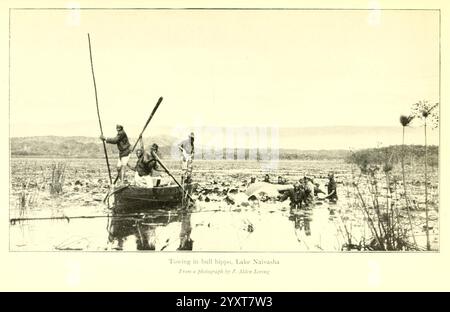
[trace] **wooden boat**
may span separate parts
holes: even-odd
[[[115,187],[111,194],[114,195],[114,202],[113,211],[122,213],[133,212],[144,212],[150,210],[174,208],[182,204],[182,190],[177,186],[165,186],[149,188],[144,188],[131,185],[124,185],[126,186]]]

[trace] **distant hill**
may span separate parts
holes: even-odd
[[[152,134],[145,142],[150,143],[152,138],[162,146],[169,146],[175,141],[184,139],[188,132],[194,131],[198,139],[197,144],[202,140],[206,144],[216,144],[221,146],[227,143],[230,135],[235,142],[244,141],[248,144],[253,144],[252,148],[256,148],[259,143],[274,138],[279,148],[297,150],[343,150],[369,148],[384,146],[397,145],[402,143],[402,128],[398,122],[398,126],[387,127],[383,126],[330,126],[304,127],[236,126],[218,125],[211,127],[206,126],[189,128],[178,128],[174,126],[159,126],[152,125],[146,130],[146,134]],[[78,135],[86,136],[86,140],[96,143],[96,138],[90,136],[98,134],[98,126],[96,122],[89,124],[80,123],[54,124],[11,124],[11,138],[53,135],[62,136],[84,142],[84,138]],[[424,143],[423,127],[418,124],[405,128],[405,145],[419,145]],[[429,145],[439,145],[439,129],[433,130],[430,126],[427,133]],[[137,135],[142,129],[142,124],[127,124],[127,133]],[[114,135],[113,128],[108,128],[107,135]]]
[[[55,136],[42,136],[40,137],[16,137],[10,139],[10,149],[12,157],[56,157],[79,158],[101,158],[105,156],[101,142],[98,138],[78,136],[71,137]],[[283,159],[325,160],[330,159],[345,159],[348,155],[348,151],[344,150],[308,150],[280,149],[278,155],[272,154],[270,150],[262,152],[257,149],[232,149],[228,152],[225,148],[220,152],[198,146],[196,148],[196,159],[225,159],[266,159],[276,157]],[[145,146],[146,147],[155,141],[159,146],[162,157],[170,157],[174,144],[178,142],[176,138],[169,136],[160,135],[152,138],[144,138]],[[117,149],[115,145],[107,144],[107,150],[109,155],[117,155]],[[134,138],[130,138],[131,144],[135,142]]]
[[[102,144],[99,138],[78,136],[69,137],[57,136],[41,136],[39,137],[18,137],[10,139],[10,149],[12,157],[13,156],[56,157],[81,158],[99,158],[104,157],[104,153]],[[156,138],[144,138],[145,147],[156,141],[161,147],[161,152],[168,152],[175,139],[169,136],[159,136]],[[118,154],[116,146],[112,144],[107,144],[107,150],[109,155],[114,155]],[[130,138],[131,145],[135,143],[135,138]]]
[[[217,150],[196,146],[196,159],[253,159],[266,160],[275,158],[292,160],[345,160],[350,162],[354,162],[360,158],[368,158],[372,161],[380,162],[387,155],[393,155],[393,161],[397,163],[402,148],[396,144],[388,147],[355,150],[352,154],[349,150],[338,149],[334,150],[327,149],[322,150],[280,149],[278,152],[269,150],[247,149],[239,149],[234,148],[229,150],[225,148]],[[54,136],[43,136],[41,137],[20,137],[10,138],[10,151],[12,157],[44,157],[89,158],[104,158],[104,153],[101,141],[95,137],[90,137],[76,136],[72,137]],[[177,157],[175,145],[179,139],[166,135],[160,135],[149,138],[145,136],[144,140],[146,149],[151,144],[155,142],[159,145],[161,157],[168,159],[173,154]],[[405,147],[406,156],[409,160],[412,156],[417,159],[423,157],[425,148],[421,145],[409,145]],[[432,163],[437,163],[438,159],[438,146],[430,146],[429,151],[429,158]],[[118,153],[115,145],[107,144],[108,154],[112,157],[116,157]],[[131,144],[135,142],[135,138],[130,138]]]

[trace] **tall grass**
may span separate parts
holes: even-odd
[[[400,122],[402,126],[402,146],[401,159],[402,181],[404,193],[404,197],[407,211],[411,234],[415,245],[417,246],[417,242],[414,233],[412,224],[411,211],[410,212],[411,205],[407,192],[405,168],[405,162],[404,160],[405,156],[405,152],[404,148],[405,144],[405,129],[410,123],[413,119],[415,117],[411,116],[406,116],[402,115],[401,117],[400,115]]]
[[[437,127],[438,123],[439,116],[436,114],[432,114],[433,110],[440,104],[438,102],[432,105],[427,101],[420,101],[413,105],[413,111],[416,115],[421,117],[424,122],[424,141],[425,149],[424,174],[425,184],[424,182],[425,196],[425,210],[426,222],[425,226],[427,245],[427,250],[431,250],[431,247],[429,233],[429,217],[428,194],[428,156],[427,133],[427,122],[430,117],[434,122],[434,126]]]
[[[27,182],[23,183],[21,192],[19,194],[18,203],[18,207],[20,216],[24,216],[28,210],[35,206],[37,202],[38,198],[39,189],[38,187],[34,188],[30,178],[29,179],[28,177]]]
[[[52,164],[52,170],[50,186],[50,193],[53,195],[57,195],[62,193],[63,191],[63,187],[65,178],[65,174],[66,164],[62,162],[56,164]]]
[[[428,160],[427,141],[427,116],[424,115],[424,129],[425,149],[425,166],[424,164],[425,170],[424,174],[425,180],[425,204],[426,224],[426,230],[427,250],[431,250],[430,240],[429,235],[429,222],[428,201],[428,176],[427,172],[428,172],[427,164]]]
[[[27,212],[38,204],[39,196],[41,189],[45,188],[45,177],[43,176],[40,182],[39,175],[35,173],[39,172],[36,162],[30,166],[24,166],[24,175],[20,177],[19,181],[23,181],[24,182],[19,182],[21,186],[20,192],[18,193],[17,206],[20,216],[24,216]]]
[[[360,167],[360,177],[353,182],[358,205],[364,215],[372,236],[370,243],[365,245],[364,249],[379,250],[425,250],[418,246],[414,232],[411,211],[413,205],[418,208],[415,200],[410,198],[408,193],[405,169],[405,131],[413,119],[417,117],[423,120],[424,134],[424,155],[421,156],[424,161],[425,230],[426,234],[426,250],[431,250],[429,224],[430,219],[429,212],[428,166],[429,158],[428,135],[428,127],[431,122],[434,127],[438,126],[439,115],[431,113],[439,104],[430,105],[427,101],[420,101],[412,106],[412,114],[399,116],[402,127],[402,140],[400,161],[403,189],[403,194],[398,194],[396,177],[392,174],[392,159],[398,159],[399,150],[391,149],[392,153],[390,157],[384,156],[386,160],[384,165],[380,164],[381,149],[377,149],[366,153],[353,153],[349,159]],[[404,199],[409,225],[408,229],[404,226],[402,220],[401,207],[402,198]],[[384,175],[385,183],[381,184],[380,174]],[[380,189],[386,189],[385,195],[381,193]],[[411,236],[413,242],[409,241]]]
[[[393,155],[390,155],[382,165],[369,163],[368,159],[360,159],[358,166],[360,170],[360,176],[352,182],[357,201],[356,205],[363,213],[366,224],[370,231],[371,236],[368,242],[364,241],[362,248],[366,250],[382,250],[386,251],[407,250],[417,250],[416,244],[412,244],[409,239],[410,236],[409,231],[402,222],[402,216],[398,207],[400,206],[400,196],[397,196],[397,180],[392,173],[393,167],[391,163]],[[412,233],[412,227],[410,223],[411,231]]]

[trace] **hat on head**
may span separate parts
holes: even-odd
[[[155,143],[153,143],[151,147],[152,150],[157,150],[159,148],[157,144]]]
[[[123,129],[123,126],[119,124],[117,124],[116,127],[117,128]]]
[[[194,138],[194,134],[192,131],[189,135],[190,138]]]

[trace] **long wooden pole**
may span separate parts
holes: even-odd
[[[161,166],[166,172],[174,181],[189,198],[194,202],[194,200],[190,195],[184,188],[176,179],[170,172],[167,167],[163,164],[157,155],[157,154],[152,151],[151,153],[152,155]]]
[[[160,97],[157,102],[146,123],[134,145],[130,152],[131,154],[134,150],[137,144],[142,137],[142,136],[144,132],[154,115],[157,110],[163,99],[163,97]]]
[[[95,78],[93,64],[91,48],[90,36],[88,32],[88,39],[90,56],[91,68],[93,79],[95,94],[96,105],[98,118],[100,129],[101,135],[103,136],[102,124],[101,121],[99,109],[97,91]],[[109,177],[110,183],[112,186],[112,178],[111,173],[108,156],[106,146],[106,144],[104,140],[102,140],[103,144],[103,146]]]
[[[72,219],[83,219],[104,218],[122,218],[139,217],[143,217],[142,213],[132,213],[130,214],[125,214],[103,215],[92,215],[70,216],[64,216],[50,217],[18,218],[14,218],[10,219],[10,225],[14,225],[19,222],[28,221],[36,221],[57,220],[67,220],[68,222]]]

